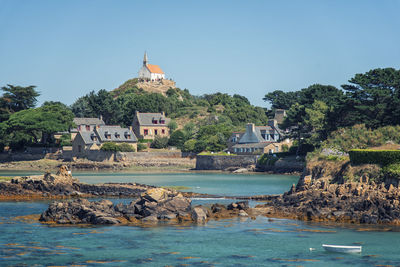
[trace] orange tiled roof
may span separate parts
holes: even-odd
[[[146,67],[147,65],[147,67],[151,73],[155,73],[164,74],[164,73],[158,65],[147,64]]]

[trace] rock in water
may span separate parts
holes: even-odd
[[[148,190],[142,194],[142,197],[150,201],[159,202],[167,199],[169,191],[165,189],[161,188],[153,188]]]
[[[192,218],[195,222],[200,223],[204,223],[207,219],[207,215],[203,208],[198,206],[199,207],[195,207],[192,211]]]

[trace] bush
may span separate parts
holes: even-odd
[[[139,139],[138,142],[141,143],[150,143],[154,140],[150,139]]]
[[[136,152],[134,147],[131,145],[127,143],[123,143],[119,145],[120,151],[123,152]]]
[[[194,152],[195,148],[195,145],[197,141],[193,139],[186,141],[183,146],[182,149],[183,152]]]
[[[384,166],[395,163],[400,163],[400,150],[384,150],[362,149],[353,149],[355,150],[350,150],[349,153],[351,163],[356,165],[359,164],[378,164]]]
[[[154,148],[158,149],[167,148],[168,146],[168,137],[164,137],[156,136],[152,143],[151,142],[151,147]]]
[[[275,156],[268,154],[263,154],[259,159],[257,163],[262,166],[274,166],[275,162],[279,159],[277,156]]]
[[[172,132],[178,128],[178,127],[177,123],[173,120],[172,120],[167,124],[169,125],[167,125],[171,132]]]
[[[101,146],[101,150],[105,151],[109,151],[114,152],[120,151],[120,146],[114,142],[107,142],[105,143]]]
[[[138,151],[142,151],[147,149],[149,147],[147,145],[142,143],[138,143],[137,148]]]
[[[61,147],[64,146],[72,146],[71,138],[71,134],[64,134],[60,137],[60,141],[59,144]]]
[[[388,178],[400,179],[400,163],[393,163],[395,164],[390,164],[384,167],[382,170],[385,177]]]
[[[185,134],[180,130],[175,130],[171,135],[168,142],[169,145],[179,147],[177,148],[182,148],[183,145],[185,141]]]
[[[197,140],[194,146],[194,148],[193,152],[198,153],[202,152],[202,151],[206,150],[207,144],[204,140]]]

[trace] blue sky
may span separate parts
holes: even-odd
[[[141,65],[144,51],[148,52],[150,63],[160,65],[168,77],[175,79],[179,88],[188,88],[193,95],[218,92],[245,95],[254,105],[267,106],[262,99],[265,94],[277,89],[288,91],[301,89],[315,83],[339,85],[347,82],[355,73],[363,73],[373,68],[388,67],[400,68],[400,0],[371,1],[367,0],[298,1],[116,1],[86,0],[82,1],[0,0],[0,85],[36,85],[41,94],[39,102],[50,100],[71,104],[79,97],[93,90],[116,88],[125,81],[136,76]]]

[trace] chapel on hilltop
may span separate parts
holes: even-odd
[[[158,65],[148,64],[148,60],[147,53],[145,52],[143,61],[143,65],[139,71],[139,80],[146,81],[159,81],[165,79],[165,74],[162,70]]]

